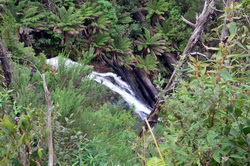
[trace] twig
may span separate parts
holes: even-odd
[[[49,150],[49,155],[48,166],[53,166],[54,162],[53,151],[53,142],[52,127],[51,123],[52,119],[51,121],[52,117],[51,119],[52,113],[52,104],[50,92],[47,87],[46,83],[45,76],[46,75],[42,74],[43,88],[45,93],[45,97],[46,99],[48,112],[47,117],[47,126],[49,130],[48,142]]]
[[[245,17],[248,23],[250,29],[250,23],[247,13],[246,15],[245,11],[243,17]]]
[[[208,5],[214,10],[218,12],[224,13],[224,10],[220,10],[210,4]]]
[[[182,17],[182,21],[194,28],[195,28],[196,25],[193,23],[189,21],[182,16],[181,19]]]
[[[165,164],[165,162],[160,150],[157,142],[155,137],[149,124],[147,118],[144,118],[144,120],[146,123],[148,127],[153,138],[155,144],[160,157],[163,163]]]
[[[143,143],[143,157],[144,157],[143,161],[143,165],[145,166],[146,164],[146,155],[145,151],[146,153],[145,142],[145,127],[143,126],[142,130],[143,134],[142,132],[143,141],[142,139]]]
[[[193,52],[189,54],[192,55],[198,55],[203,57],[207,60],[209,60],[209,58],[207,57],[208,56],[199,52]]]

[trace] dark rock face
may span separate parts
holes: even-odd
[[[112,60],[112,61],[106,58],[103,60],[110,66],[111,66],[115,73],[121,77],[122,79],[130,85],[132,90],[135,94],[137,99],[138,99],[144,103],[145,103],[150,107],[152,108],[154,105],[156,101],[156,97],[158,93],[157,89],[155,87],[151,81],[146,73],[141,69],[140,69],[133,67],[125,67],[121,65],[114,60]]]

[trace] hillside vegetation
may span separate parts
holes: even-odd
[[[134,166],[138,165],[153,166],[191,165],[198,166],[232,166],[250,165],[250,0],[94,0],[0,0],[0,164],[4,166],[40,166],[44,165],[73,166]],[[132,107],[128,109],[122,100],[104,86],[87,77],[95,69],[104,67],[103,71],[111,71],[121,76],[131,87],[141,101],[145,102],[147,106],[152,108],[152,113],[142,122],[134,112]],[[60,56],[58,68],[54,68],[45,63],[47,58]],[[62,57],[70,58],[82,65],[67,67]]]

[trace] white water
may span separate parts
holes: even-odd
[[[135,111],[142,119],[148,115],[151,111],[147,106],[136,98],[134,93],[131,89],[131,87],[118,76],[115,74],[110,72],[104,73],[100,73],[93,71],[88,77],[88,78],[93,79],[97,82],[102,84],[109,88],[111,90],[117,93],[131,106],[133,106]],[[58,57],[54,57],[56,58],[47,59],[47,61],[46,63],[56,68],[58,68]],[[66,66],[79,65],[79,63],[73,61],[65,58],[65,62]],[[111,82],[109,78],[110,78],[115,81],[113,81]]]

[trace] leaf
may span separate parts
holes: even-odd
[[[230,105],[226,107],[226,110],[230,113],[232,113],[234,109],[234,105],[232,104],[230,104]]]
[[[243,55],[239,54],[230,54],[232,55],[227,55],[227,58],[232,58],[241,57],[241,58],[245,57],[249,57],[250,55],[250,54],[241,54]]]
[[[37,153],[40,159],[42,158],[43,152],[42,154],[42,149],[39,148],[37,151]]]
[[[244,129],[242,130],[245,135],[249,134],[250,132],[250,127],[244,127],[246,128],[242,128]]]
[[[22,115],[20,118],[19,123],[18,121],[19,127],[20,127],[24,130],[26,131],[28,129],[29,123],[29,117],[26,115]]]
[[[219,71],[220,75],[227,81],[232,81],[233,79],[231,75],[226,69],[223,69]]]
[[[13,131],[14,127],[14,126],[11,122],[8,116],[4,116],[3,119],[3,126],[7,129],[9,133]]]
[[[235,113],[236,117],[237,117],[241,116],[242,112],[241,109],[237,108],[235,108]]]
[[[156,157],[151,158],[147,163],[146,166],[164,166],[165,165],[162,161],[162,160]]]
[[[182,151],[178,151],[176,152],[184,156],[188,157],[188,154],[186,152]]]
[[[219,163],[220,163],[220,153],[217,151],[215,151],[213,155],[212,155],[214,160]]]
[[[216,136],[216,133],[213,131],[209,131],[207,135],[207,140],[209,144],[212,144],[213,143]]]
[[[239,137],[240,136],[238,132],[239,131],[237,131],[233,128],[231,128],[230,133],[232,135],[236,137]]]
[[[244,158],[240,156],[235,154],[233,154],[229,156],[233,158],[238,158],[239,159]]]
[[[236,34],[237,29],[236,24],[235,22],[232,22],[227,25],[229,29],[230,35],[228,39],[228,41],[231,41],[234,37]]]
[[[217,51],[221,48],[213,47],[209,47],[205,45],[202,43],[204,47],[208,50],[213,50]]]
[[[196,60],[193,56],[189,56],[190,61],[194,62],[194,63],[198,62]]]

